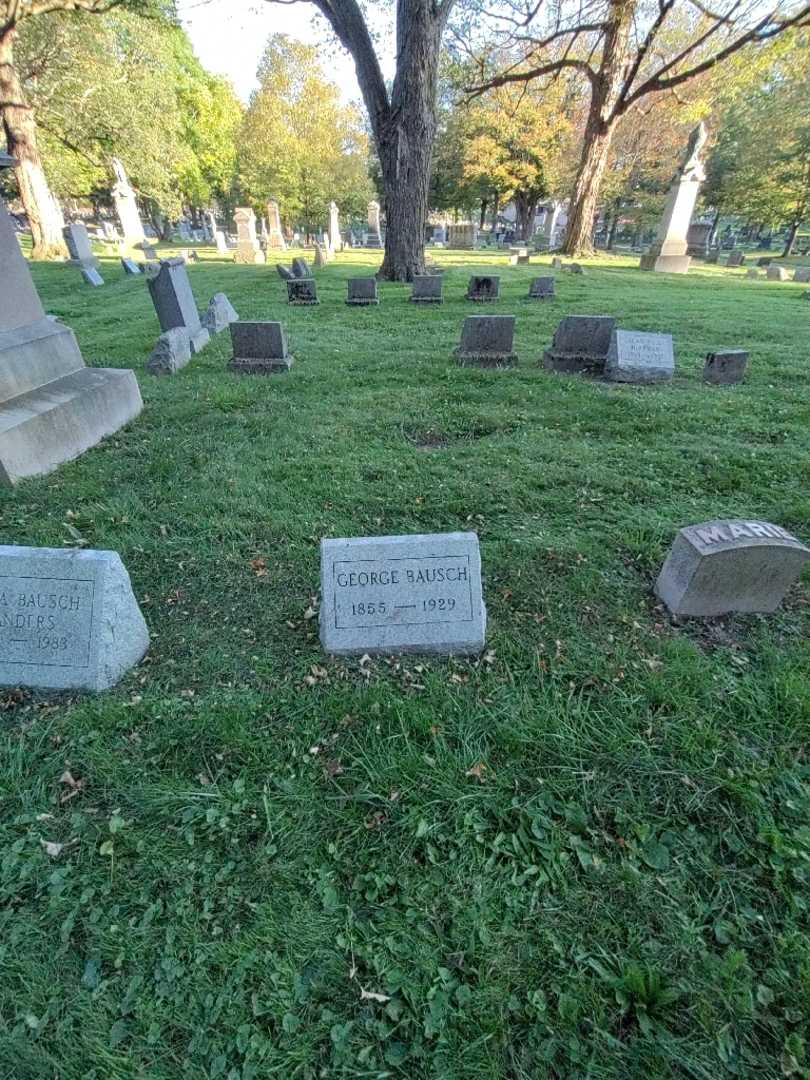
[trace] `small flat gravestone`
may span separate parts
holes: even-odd
[[[171,375],[176,373],[189,363],[191,356],[191,342],[188,330],[184,327],[176,327],[161,334],[147,362],[147,369],[150,374],[157,375]]]
[[[141,275],[141,268],[130,258],[124,257],[126,258],[121,258],[121,265],[127,275],[133,276],[137,276]]]
[[[545,277],[537,277],[532,280],[528,295],[530,299],[546,300],[555,298],[555,277],[547,276]]]
[[[82,277],[85,283],[95,287],[100,287],[104,285],[104,281],[99,272],[94,267],[83,267],[81,270]]]
[[[301,279],[287,280],[288,304],[295,306],[309,306],[318,305],[320,302],[317,296],[317,290],[315,278],[305,278]]]
[[[443,276],[439,274],[414,275],[412,293],[409,301],[416,303],[434,303],[441,304],[443,300]]]
[[[202,316],[201,323],[211,334],[217,334],[226,330],[231,323],[238,321],[239,316],[226,294],[219,292],[213,296],[206,311]]]
[[[562,258],[558,256],[553,256],[551,264],[553,269],[558,270],[563,270],[563,262]]]
[[[314,277],[311,269],[305,260],[301,258],[295,258],[292,262],[292,271],[295,278],[302,279]]]
[[[229,365],[229,370],[243,374],[269,374],[286,372],[292,367],[293,357],[288,353],[286,337],[281,323],[272,321],[257,321],[247,322],[239,321],[230,325],[230,329],[234,353]]]
[[[707,354],[703,375],[703,381],[718,385],[729,385],[741,382],[745,374],[748,361],[748,352],[743,350],[726,350]]]
[[[743,252],[733,251],[727,256],[726,265],[729,267],[739,267],[744,265],[746,257]]]
[[[793,280],[794,282],[807,284],[810,283],[810,266],[798,266],[795,271]]]
[[[497,301],[499,297],[499,290],[500,278],[497,276],[474,276],[470,278],[466,299],[478,302],[486,302]]]
[[[352,278],[347,281],[348,293],[347,304],[351,306],[363,306],[379,304],[377,281],[375,277],[366,277],[362,278]]]
[[[518,358],[513,349],[515,322],[515,316],[482,316],[465,317],[460,345],[455,351],[456,358],[462,366],[501,367],[517,363]]]
[[[771,281],[784,281],[788,280],[788,273],[786,268],[782,266],[772,264],[767,267],[767,278]]]
[[[672,380],[675,366],[672,335],[614,329],[605,365],[605,375],[610,381],[643,384],[657,383]]]
[[[117,683],[124,673],[140,661],[149,646],[149,633],[132,590],[128,574],[117,552],[0,546],[0,685],[65,690],[74,689],[105,690]]]
[[[758,521],[716,520],[680,529],[655,586],[655,592],[675,616],[716,616],[734,612],[769,613],[776,609],[810,557],[810,550],[780,526]]]
[[[602,375],[604,371],[612,334],[615,327],[615,318],[607,316],[567,316],[560,321],[551,346],[544,354],[543,363],[548,370],[569,374]]]
[[[475,654],[485,646],[486,610],[483,600],[479,543],[476,533],[450,533],[442,534],[321,540],[321,586],[320,637],[325,652],[336,655],[416,653]]]

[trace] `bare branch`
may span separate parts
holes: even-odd
[[[592,83],[596,76],[590,65],[583,61],[565,57],[523,72],[519,72],[497,76],[477,86],[465,87],[464,91],[471,98],[479,97],[488,90],[514,82],[527,82],[548,74],[558,74],[564,67],[583,71]]]

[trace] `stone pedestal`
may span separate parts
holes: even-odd
[[[368,236],[366,246],[370,248],[378,249],[383,247],[380,222],[380,205],[377,201],[373,200],[368,205]]]
[[[329,207],[330,216],[329,219],[329,239],[331,250],[335,253],[342,251],[343,244],[340,231],[339,216],[339,211],[336,203],[332,200]]]
[[[280,214],[278,203],[274,200],[269,200],[267,206],[267,220],[268,224],[267,233],[267,250],[287,250],[287,245],[283,235],[281,227]]]
[[[692,133],[683,163],[676,174],[670,187],[662,219],[655,240],[648,251],[640,259],[640,269],[660,272],[687,273],[692,259],[687,253],[687,233],[701,183],[706,177],[699,157],[700,151],[706,140],[706,131],[702,122]]]
[[[73,332],[66,326],[46,317],[4,205],[0,199],[0,401],[0,484],[11,485],[24,478],[43,474],[76,457],[124,425],[142,410],[142,399],[133,371],[124,369],[86,368]]]
[[[237,249],[234,256],[235,262],[241,264],[265,264],[265,256],[258,241],[256,231],[256,217],[254,211],[249,208],[237,208],[234,217],[237,228]]]

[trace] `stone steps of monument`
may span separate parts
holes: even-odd
[[[66,326],[44,318],[34,323],[0,333],[0,402],[5,402],[46,385],[75,371],[83,369],[85,365],[73,332]]]
[[[143,406],[135,374],[129,369],[89,368],[85,367],[0,404],[0,481],[10,485],[22,478],[50,472],[62,463],[79,455],[138,415]]]

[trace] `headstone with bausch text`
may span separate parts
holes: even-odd
[[[480,652],[486,640],[486,610],[483,600],[479,543],[476,533],[457,533],[339,539],[323,539],[321,543],[321,577],[322,599],[320,618],[321,641],[325,652],[336,655],[413,653],[468,654]]]

